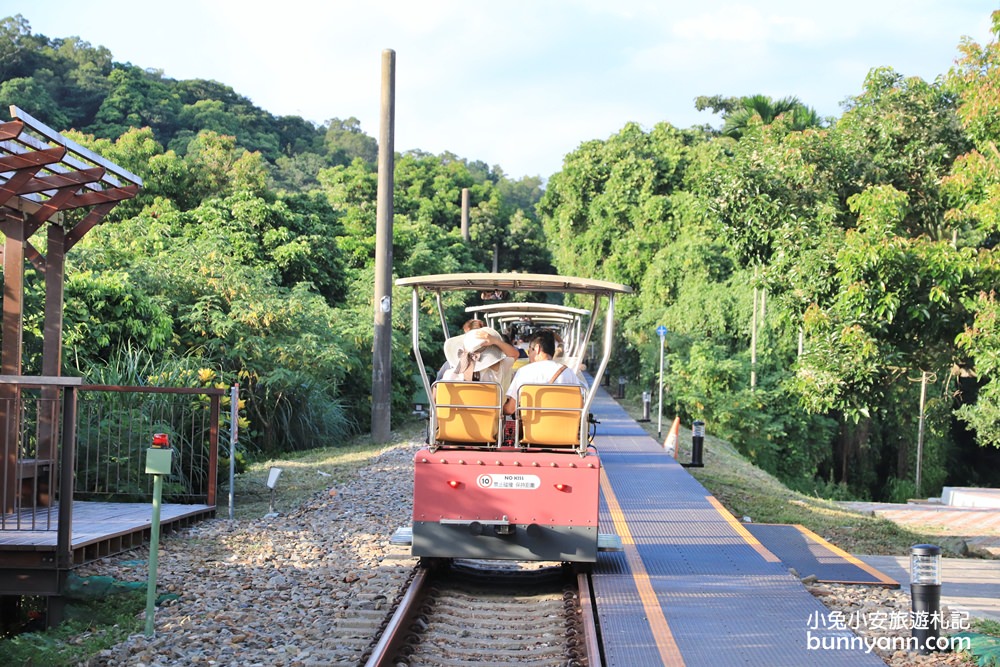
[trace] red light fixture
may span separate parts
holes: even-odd
[[[170,448],[168,434],[164,433],[157,433],[153,435],[152,447],[157,448]]]
[[[448,480],[448,485],[452,488],[458,488],[460,484],[460,482],[456,480],[450,480],[449,482]]]
[[[569,485],[562,483],[558,483],[554,485],[556,489],[556,490],[565,492],[569,490]]]

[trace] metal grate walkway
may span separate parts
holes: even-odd
[[[594,570],[593,590],[607,665],[623,667],[663,665],[719,665],[884,667],[883,660],[867,652],[851,631],[826,628],[826,609],[787,570],[783,563],[728,513],[708,491],[634,422],[604,391],[598,394],[591,409],[600,422],[594,442],[601,454],[603,470],[600,522],[605,531],[614,530],[623,541],[624,552],[600,554]]]

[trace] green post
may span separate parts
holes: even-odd
[[[146,473],[153,475],[154,486],[153,491],[148,580],[147,590],[145,636],[152,637],[154,633],[154,619],[155,609],[161,505],[163,482],[163,476],[170,473],[172,454],[166,434],[159,433],[153,435],[153,447],[147,450]]]
[[[163,476],[159,474],[154,475],[153,503],[150,544],[148,582],[147,589],[145,634],[148,638],[154,635],[154,621],[158,559],[159,534],[160,530],[160,514],[163,480]]]

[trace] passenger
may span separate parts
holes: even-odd
[[[500,384],[502,392],[505,392],[513,377],[512,368],[517,356],[517,349],[505,341],[494,329],[483,327],[449,339],[445,343],[444,349],[449,367],[442,375],[441,379],[455,381],[488,381]]]
[[[462,327],[462,331],[466,333],[470,331],[484,327],[485,323],[481,320],[475,318],[465,322]],[[439,370],[436,376],[436,380],[442,380],[445,373],[452,365],[446,360]]]
[[[527,358],[527,353],[528,345],[522,337],[517,337],[514,341],[514,345],[518,350],[519,354],[519,358]]]
[[[518,392],[521,386],[527,384],[555,384],[580,385],[579,380],[574,372],[564,365],[553,360],[556,348],[555,337],[552,331],[546,330],[539,332],[531,338],[528,349],[529,363],[518,370],[506,392],[506,398],[503,411],[509,415],[515,414]]]

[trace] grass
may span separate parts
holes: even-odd
[[[988,619],[973,618],[971,622],[971,631],[998,637],[1000,637],[1000,622]]]
[[[389,445],[375,444],[367,434],[355,437],[335,447],[324,447],[290,454],[277,458],[252,462],[235,480],[234,519],[239,520],[257,519],[269,511],[270,494],[265,485],[268,470],[272,465],[283,469],[277,487],[275,510],[287,513],[317,494],[324,494],[346,483],[373,458],[396,444],[422,437],[424,421],[410,421],[393,431]],[[0,663],[5,667],[66,667],[84,662],[144,629],[145,592],[107,596],[101,600],[67,604],[67,621],[56,628],[6,637],[0,636]],[[228,517],[228,488],[219,488],[219,517]]]
[[[122,641],[132,634],[142,631],[144,624],[142,612],[145,606],[145,593],[132,592],[126,594],[112,595],[100,600],[67,604],[66,611],[67,620],[57,627],[49,630],[27,633],[0,640],[0,655],[4,657],[3,665],[11,667],[68,667],[79,663]]]
[[[932,542],[941,546],[945,556],[960,556],[961,539],[939,534],[914,532],[901,527],[889,520],[852,511],[828,500],[799,493],[789,489],[775,477],[753,465],[729,443],[706,434],[703,454],[704,468],[688,468],[693,476],[703,485],[737,518],[748,517],[756,523],[801,524],[849,553],[880,555],[908,555],[912,544]],[[678,460],[690,461],[691,431],[682,427],[678,442]],[[641,403],[627,398],[620,404],[636,420],[641,416]],[[657,434],[656,420],[640,424],[655,438]],[[662,435],[665,439],[673,420],[664,418]]]

